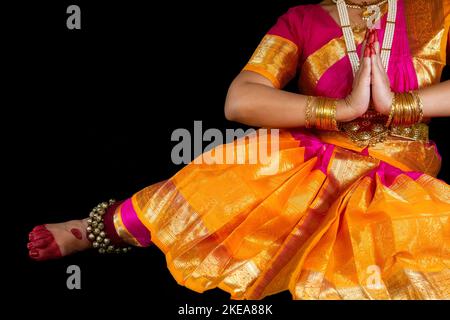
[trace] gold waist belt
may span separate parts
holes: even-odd
[[[383,142],[389,135],[405,139],[417,141],[423,141],[428,142],[429,136],[428,125],[424,123],[421,123],[410,126],[398,126],[387,128],[385,126],[388,117],[371,110],[370,110],[361,117],[350,122],[342,123],[340,125],[340,130],[346,134],[350,139],[360,147],[371,146],[375,145],[376,143]]]

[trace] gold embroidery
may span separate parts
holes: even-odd
[[[120,208],[121,207],[118,207],[114,215],[113,219],[113,223],[115,227],[117,233],[121,239],[122,239],[129,244],[130,244],[137,247],[141,247],[141,245],[128,230],[124,224],[122,218],[122,214]]]
[[[345,42],[343,37],[333,39],[308,57],[302,66],[299,82],[300,85],[304,94],[313,94],[318,82],[325,72],[336,63],[345,57],[347,54]],[[354,32],[356,44],[360,44],[364,39],[364,32],[360,31],[359,33]]]
[[[347,122],[340,124],[340,130],[346,133],[353,142],[360,147],[364,147],[369,145],[373,145],[380,142],[384,141],[389,133],[389,130],[384,125],[386,122],[386,117],[370,110],[361,117],[350,122]]]
[[[410,126],[400,126],[394,127],[390,130],[390,134],[393,136],[416,141],[421,141],[428,142],[429,132],[429,131],[428,125],[421,123]]]
[[[409,171],[422,172],[431,176],[436,177],[441,167],[441,159],[437,153],[434,144],[425,143],[422,141],[416,141],[405,139],[399,139],[398,137],[388,136],[384,142],[369,148],[369,154],[372,156],[390,164],[404,171]]]
[[[261,42],[248,63],[243,70],[246,70],[256,72],[264,76],[270,80],[276,88],[282,88],[295,76],[299,58],[298,47],[291,41],[282,37],[274,35],[266,35]]]
[[[445,48],[447,39],[448,27],[445,22],[443,0],[415,0],[413,1],[404,1],[408,35],[410,48],[414,66],[417,74],[418,83],[420,88],[439,82],[443,68],[445,64]]]
[[[369,109],[363,116],[352,121],[339,124],[341,130],[359,147],[373,146],[379,143],[385,141],[388,135],[405,139],[410,140],[428,142],[429,136],[428,125],[424,123],[420,123],[410,126],[394,126],[389,129],[385,126],[387,120],[386,116],[378,113],[372,109]]]

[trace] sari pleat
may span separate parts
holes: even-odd
[[[189,164],[170,179],[148,187],[133,196],[133,203],[140,219],[151,233],[153,242],[165,253],[168,267],[178,283],[198,292],[218,288],[229,292],[232,299],[259,299],[289,289],[294,299],[388,299],[449,298],[448,275],[450,251],[450,186],[426,173],[402,171],[391,164],[370,155],[370,150],[354,151],[324,142],[306,130],[281,131],[280,133],[280,151],[270,156],[272,161],[278,160],[279,170],[269,175],[260,174],[265,164]],[[208,152],[213,153],[220,148],[238,148],[236,143],[218,147]],[[406,153],[409,149],[407,141],[398,140],[398,144],[404,144]],[[246,142],[249,147],[258,140]]]

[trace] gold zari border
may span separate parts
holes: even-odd
[[[260,74],[269,79],[276,88],[282,88],[291,80],[295,77],[299,56],[297,45],[291,41],[282,37],[274,35],[266,35],[262,40],[249,61],[243,70],[252,71]]]

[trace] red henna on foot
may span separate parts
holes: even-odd
[[[76,228],[72,228],[70,231],[78,240],[82,240],[82,234],[80,230]]]
[[[59,247],[50,231],[48,231],[44,224],[36,227],[30,232],[29,237],[30,242],[26,245],[29,250],[29,255],[32,259],[40,261],[50,259],[54,259],[62,257]]]
[[[34,258],[38,258],[39,256],[39,252],[35,249],[31,249],[29,252],[30,257]]]

